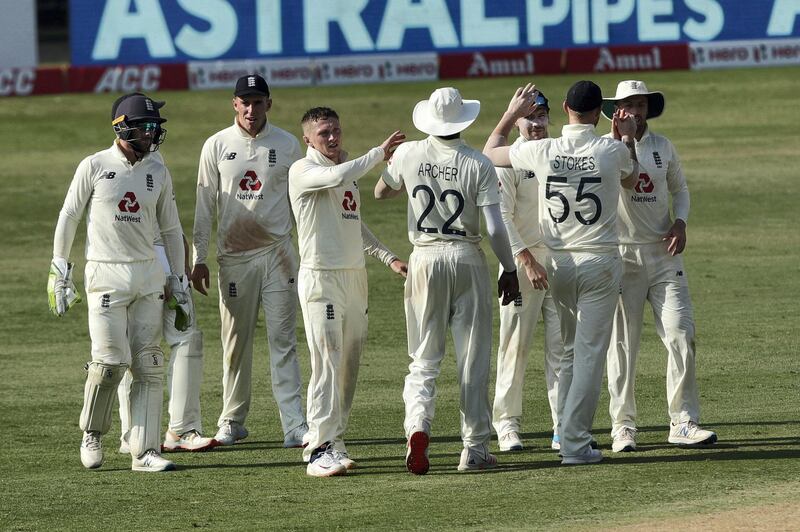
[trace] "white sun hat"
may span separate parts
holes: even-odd
[[[414,126],[419,130],[430,135],[439,136],[447,136],[461,132],[474,122],[480,111],[480,102],[476,100],[463,100],[458,90],[452,87],[438,88],[432,93],[429,99],[418,102],[414,108],[412,117]]]
[[[636,80],[626,80],[619,83],[617,87],[616,94],[611,98],[604,98],[602,106],[602,114],[610,120],[615,110],[616,103],[629,97],[639,95],[646,96],[648,101],[648,112],[646,119],[655,118],[661,115],[664,109],[665,101],[663,93],[657,91],[649,92],[644,82]]]

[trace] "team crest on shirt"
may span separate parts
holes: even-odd
[[[536,177],[534,172],[529,170],[527,170],[523,172],[522,179],[532,179]]]
[[[657,167],[658,168],[662,168],[662,160],[660,155],[657,151],[653,151],[653,158],[654,162]]]
[[[277,154],[275,149],[271,147],[268,151],[268,163],[269,167],[274,167],[277,163]]]

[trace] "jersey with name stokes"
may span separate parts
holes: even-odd
[[[597,136],[594,127],[589,124],[564,125],[561,137],[524,143],[513,146],[510,151],[511,164],[516,169],[533,170],[539,179],[539,214],[545,244],[551,249],[561,251],[609,252],[616,249],[618,242],[616,223],[621,180],[629,176],[633,169],[633,163],[628,149],[621,141]]]
[[[203,146],[198,170],[197,197],[193,241],[196,263],[206,263],[214,210],[217,209],[217,259],[252,256],[270,248],[287,237],[292,227],[287,184],[289,167],[303,156],[298,141],[293,135],[269,123],[253,138],[235,123],[210,137]]]
[[[67,194],[63,208],[64,214],[78,221],[87,209],[86,259],[91,261],[119,263],[150,260],[156,258],[153,245],[155,232],[181,234],[181,229],[174,197],[171,177],[159,152],[145,154],[143,159],[132,166],[115,142],[111,147],[87,157],[79,164]]]
[[[431,136],[421,141],[407,142],[398,147],[382,176],[387,185],[396,190],[404,183],[409,197],[408,210],[408,223],[409,239],[414,245],[423,246],[438,243],[444,240],[481,241],[479,207],[500,203],[497,179],[493,165],[484,155],[470,147],[461,139],[445,140]]]

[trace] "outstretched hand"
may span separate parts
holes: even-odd
[[[404,134],[399,130],[397,130],[390,135],[380,146],[384,151],[384,161],[388,161],[393,154],[396,147],[403,143],[406,138]]]
[[[539,106],[535,103],[536,97],[539,93],[534,84],[529,83],[524,87],[518,87],[514,95],[509,103],[506,113],[514,117],[515,120],[529,115]]]

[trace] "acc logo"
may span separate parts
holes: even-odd
[[[357,208],[357,204],[354,198],[352,191],[346,191],[344,194],[344,199],[342,203],[342,206],[345,211],[355,211]]]
[[[118,203],[118,207],[121,212],[135,213],[140,210],[140,206],[137,201],[135,194],[132,192],[127,192],[123,197],[123,199]]]
[[[638,181],[635,187],[635,191],[638,193],[652,193],[654,189],[654,184],[651,179],[649,175],[645,173],[640,173]]]
[[[258,191],[263,186],[257,175],[254,171],[250,170],[245,173],[245,177],[240,180],[239,186],[241,190],[246,191]]]

